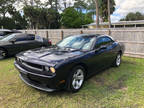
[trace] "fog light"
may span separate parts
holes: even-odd
[[[50,66],[50,70],[53,74],[54,73],[56,72],[55,68],[51,67]]]
[[[49,71],[49,67],[45,66],[45,71]]]

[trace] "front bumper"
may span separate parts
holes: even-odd
[[[57,85],[57,84],[56,80],[57,81],[55,77],[48,76],[44,75],[35,74],[30,72],[26,70],[21,67],[15,62],[14,64],[17,69],[18,69],[20,73],[20,77],[23,82],[32,87],[40,90],[48,92],[52,92],[58,90],[59,88]]]

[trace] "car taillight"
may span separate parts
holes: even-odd
[[[48,40],[48,42],[51,46],[52,44],[51,40]]]

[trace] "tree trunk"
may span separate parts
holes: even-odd
[[[108,7],[108,18],[109,24],[109,28],[111,28],[111,24],[110,11],[110,0],[108,0],[108,5],[107,3]]]
[[[96,4],[96,28],[99,28],[99,7],[98,0],[95,0]]]

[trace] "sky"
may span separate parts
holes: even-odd
[[[111,18],[112,22],[117,22],[118,21],[125,16],[130,12],[138,12],[136,11],[143,13],[144,15],[144,0],[115,0],[116,5],[116,9],[114,13],[113,14],[112,16],[111,14]]]

